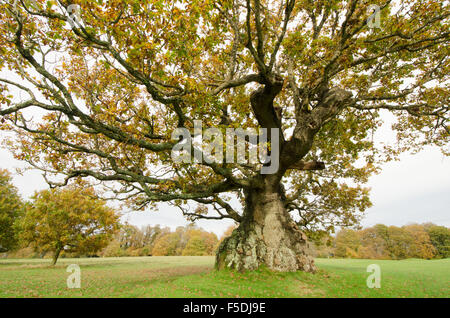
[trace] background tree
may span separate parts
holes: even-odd
[[[152,255],[155,256],[175,256],[179,250],[177,248],[179,244],[180,238],[180,237],[179,233],[169,233],[161,236],[157,239],[152,250]]]
[[[174,256],[187,255],[185,256],[213,255],[217,246],[218,240],[216,234],[207,232],[194,224],[189,224],[186,226],[180,226],[173,232],[168,228],[161,228],[160,225],[152,226],[148,225],[140,229],[137,227],[129,224],[125,224],[120,226],[120,231],[115,235],[113,239],[100,255],[108,257],[131,256],[148,256],[152,255],[159,256]]]
[[[55,264],[62,251],[91,254],[96,252],[105,247],[118,227],[118,216],[115,211],[107,206],[104,201],[96,198],[93,190],[71,187],[64,189],[45,190],[34,194],[32,205],[28,207],[21,225],[21,238],[26,242],[33,245],[41,251],[51,251],[53,255],[53,265]]]
[[[118,234],[118,239],[122,248],[127,249],[129,248],[136,249],[142,248],[144,245],[144,234],[140,229],[135,226],[134,226],[127,223],[123,225],[122,225]]]
[[[357,257],[359,248],[360,248],[361,244],[359,237],[356,231],[349,229],[344,229],[339,231],[336,237],[335,244],[336,247],[335,252],[336,257],[351,258]]]
[[[425,229],[423,225],[416,224],[412,224],[403,227],[403,229],[407,231],[413,238],[413,243],[410,250],[409,249],[408,257],[428,259],[433,259],[437,252],[431,241],[430,237],[428,233]]]
[[[191,255],[194,256],[203,256],[210,255],[208,252],[207,245],[206,247],[205,240],[199,235],[194,235],[190,237],[190,238],[186,245],[186,246],[183,250],[182,255],[185,256]]]
[[[383,225],[379,224],[376,226],[359,231],[358,233],[360,237],[361,245],[359,252],[359,256],[362,258],[373,259],[389,259],[390,257],[387,248],[387,227]]]
[[[192,256],[213,255],[218,241],[217,236],[213,233],[209,233],[193,224],[188,224],[190,225],[177,227],[176,232],[171,232],[158,236],[154,243],[152,251],[152,255],[159,256],[172,256],[177,255]]]
[[[217,246],[218,240],[217,236],[213,233],[205,231],[194,224],[191,224],[181,229],[183,233],[184,232],[180,241],[180,245],[182,245],[178,248],[182,251],[181,255],[199,255],[199,250],[203,250],[201,252],[202,255],[213,255]],[[190,249],[186,250],[189,245],[192,250],[193,254],[189,254]],[[193,244],[197,247],[192,247],[192,245]],[[195,238],[192,242],[190,241]]]
[[[16,222],[20,215],[24,206],[21,197],[20,197],[16,188],[11,182],[11,178],[10,173],[6,170],[0,169],[0,253],[8,251],[16,247],[18,242],[17,230],[15,226]]]
[[[371,204],[364,184],[383,162],[397,158],[401,151],[417,151],[429,144],[444,146],[448,143],[449,6],[447,1],[338,0],[324,1],[300,0],[267,0],[97,1],[1,1],[0,31],[0,69],[16,73],[16,77],[1,78],[0,113],[3,117],[2,128],[17,131],[19,137],[9,144],[15,156],[44,171],[50,185],[65,185],[73,179],[88,178],[114,184],[108,188],[138,209],[153,205],[157,202],[169,202],[179,207],[190,220],[231,218],[241,225],[220,246],[216,261],[218,268],[255,269],[262,264],[279,271],[316,270],[308,253],[305,231],[333,231],[336,225],[351,226],[358,223],[363,211]],[[218,127],[224,131],[228,127],[280,129],[279,138],[271,142],[280,146],[279,170],[268,176],[261,173],[262,165],[215,163],[178,164],[170,159],[176,141],[170,138],[175,129],[183,127],[193,132],[193,120],[203,120],[203,128]],[[372,137],[383,122],[383,111],[390,111],[396,119],[393,128],[397,133],[398,141],[393,147],[377,144]],[[373,5],[379,5],[381,18],[380,28],[369,29]],[[41,118],[29,109],[37,107],[43,111]],[[231,200],[240,198],[242,209],[235,207]],[[74,3],[79,4],[78,14],[74,14]]]
[[[106,247],[99,254],[103,257],[119,257],[128,256],[125,250],[120,246],[120,242],[115,238],[114,239],[110,241]]]
[[[148,225],[143,229],[144,235],[144,245],[149,247],[150,251],[151,250],[153,246],[155,241],[161,233],[165,231],[165,229],[163,229],[159,226],[161,225],[152,226]]]
[[[333,257],[335,256],[334,237],[330,235],[324,235],[319,239],[313,240],[311,243],[311,248],[313,251],[313,255],[317,258],[328,258]]]
[[[450,229],[443,226],[438,226],[434,224],[425,224],[425,228],[430,238],[431,242],[436,250],[437,256],[441,258],[450,258]]]
[[[448,247],[449,230],[445,227],[441,227],[431,224],[412,224],[401,227],[392,226],[388,227],[386,225],[378,224],[376,226],[356,231],[345,229],[340,230],[333,241],[335,246],[332,251],[328,251],[319,247],[318,253],[328,252],[328,255],[333,254],[338,257],[360,258],[367,259],[394,259],[417,258],[428,259],[445,257],[446,246],[445,239]]]
[[[135,226],[126,223],[120,226],[120,229],[114,236],[105,249],[101,253],[102,256],[107,257],[134,256],[147,256],[151,255],[154,245],[160,236],[171,232],[169,228],[162,228],[158,225],[154,226],[149,225],[141,229]]]
[[[400,227],[394,226],[389,226],[388,229],[387,245],[387,249],[392,259],[403,259],[408,258],[409,254],[412,249],[412,245],[414,244],[413,238],[407,231]]]

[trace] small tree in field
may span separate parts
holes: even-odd
[[[17,241],[17,232],[15,228],[15,223],[21,212],[23,207],[22,200],[18,193],[16,188],[12,184],[10,175],[8,171],[0,169],[0,252],[6,252],[16,247]]]
[[[75,179],[96,179],[113,188],[118,197],[137,209],[154,206],[158,202],[168,202],[177,206],[189,220],[230,218],[240,225],[221,244],[216,257],[217,268],[253,270],[262,265],[278,271],[315,271],[314,261],[308,254],[307,234],[333,232],[336,226],[347,227],[358,224],[365,209],[370,206],[369,190],[363,186],[385,161],[396,159],[402,151],[417,151],[430,144],[446,148],[449,135],[449,2],[440,0],[208,0],[26,1],[0,0],[0,71],[13,75],[0,78],[0,128],[17,132],[17,138],[8,143],[16,157],[45,172],[48,183],[64,186]],[[258,161],[235,154],[258,143],[258,133],[234,136],[214,149],[196,144],[203,135],[210,140],[238,128],[259,131],[266,150]],[[385,120],[385,113],[395,118],[392,128],[397,132],[398,142],[394,145],[380,144],[372,137]],[[167,240],[158,247],[172,247],[173,242]],[[183,160],[179,160],[180,149],[185,149]]]
[[[33,245],[43,252],[51,251],[53,255],[53,265],[55,264],[62,251],[81,253],[95,253],[106,246],[118,227],[118,216],[115,211],[105,205],[105,202],[94,197],[95,193],[90,189],[80,189],[72,187],[63,189],[44,190],[34,195],[32,204],[27,210],[21,224],[21,238],[26,242]]]

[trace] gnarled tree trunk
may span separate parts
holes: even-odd
[[[285,209],[282,197],[279,191],[264,191],[252,190],[246,194],[246,205],[242,221],[239,227],[233,231],[232,235],[224,240],[218,250],[216,257],[216,269],[229,268],[241,271],[258,269],[262,264],[272,270],[290,272],[299,270],[307,272],[315,272],[316,268],[312,257],[308,255],[308,244],[306,235],[300,230]]]

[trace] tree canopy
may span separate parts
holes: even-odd
[[[324,0],[183,0],[43,1],[1,1],[0,42],[0,69],[17,75],[0,79],[2,128],[19,132],[16,139],[8,144],[17,157],[44,171],[51,185],[65,185],[77,178],[95,179],[111,185],[113,193],[137,208],[145,208],[157,202],[169,202],[181,208],[184,215],[192,219],[232,219],[238,222],[253,218],[255,209],[247,203],[267,202],[274,192],[302,230],[333,232],[335,225],[348,226],[357,224],[363,211],[370,206],[369,191],[363,185],[383,162],[397,158],[402,151],[417,151],[429,144],[444,146],[448,143],[449,49],[449,3],[441,0]],[[263,165],[220,162],[179,163],[172,160],[171,153],[178,141],[171,138],[177,128],[188,128],[193,135],[194,120],[201,120],[204,128],[216,127],[224,131],[229,127],[279,129],[279,170],[272,175],[262,176]],[[383,111],[389,111],[397,119],[392,127],[397,133],[398,142],[393,146],[377,143],[372,137],[383,122]],[[244,212],[234,207],[230,199],[240,197]],[[380,27],[372,27],[373,8],[380,19]],[[265,198],[254,199],[256,191],[267,194]],[[200,205],[189,211],[189,201]],[[11,97],[19,90],[23,100]],[[37,119],[33,108],[39,108],[41,116]],[[270,251],[283,250],[274,246]]]

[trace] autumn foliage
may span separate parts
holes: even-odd
[[[105,247],[118,227],[118,214],[106,205],[104,201],[97,199],[93,190],[70,187],[65,189],[44,190],[35,194],[31,203],[27,208],[25,215],[21,220],[19,235],[24,242],[29,244],[41,252],[53,254],[53,264],[55,264],[61,252],[91,255]]]
[[[193,224],[177,227],[175,231],[171,231],[170,228],[158,226],[160,225],[152,226],[148,225],[140,229],[138,227],[128,224],[124,224],[114,238],[108,245],[99,255],[106,257],[135,256],[202,256],[213,255],[217,246],[218,241],[217,236],[213,233],[207,232]]]
[[[15,227],[16,221],[20,216],[24,206],[21,198],[18,193],[17,188],[12,184],[11,175],[7,170],[0,169],[0,253],[8,251],[16,247],[18,243],[17,231]]]
[[[335,238],[330,237],[317,247],[317,256],[322,257],[357,258],[370,259],[395,259],[418,258],[424,259],[441,258],[446,258],[450,257],[450,229],[445,227],[429,223],[424,225],[416,224],[412,224],[400,227],[394,226],[387,226],[379,224],[372,227],[360,230],[344,229],[338,232]]]
[[[168,202],[178,207],[187,219],[231,219],[239,223],[232,240],[226,241],[217,260],[220,266],[238,269],[257,269],[262,264],[279,271],[316,270],[312,260],[307,254],[306,235],[332,233],[336,227],[356,226],[371,203],[366,182],[385,162],[397,159],[403,151],[421,151],[426,145],[435,145],[448,155],[449,125],[449,2],[440,0],[335,0],[323,1],[301,0],[187,0],[167,1],[153,0],[69,1],[37,0],[33,1],[0,1],[0,71],[9,75],[0,77],[0,129],[16,133],[6,143],[16,158],[42,170],[51,186],[62,186],[81,180],[98,181],[114,191],[115,196],[136,209],[155,208],[158,202]],[[178,128],[185,128],[194,137],[194,122],[201,119],[204,130],[215,127],[223,132],[228,128],[267,128],[279,132],[270,145],[279,144],[279,170],[269,176],[261,172],[267,163],[211,162],[179,163],[172,159],[172,152],[179,140],[171,137]],[[392,145],[378,142],[374,137],[386,120],[386,113],[394,118],[392,126],[398,140]],[[170,253],[176,253],[176,238],[173,234],[158,246]],[[368,22],[375,6],[379,10],[380,27],[372,28]],[[404,235],[393,228],[391,237]],[[411,235],[421,237],[423,233],[411,230]],[[200,246],[198,238],[188,246]]]

